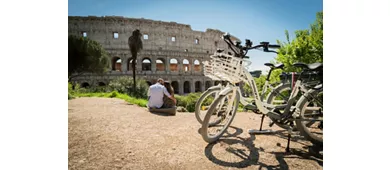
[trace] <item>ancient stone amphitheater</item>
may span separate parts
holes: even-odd
[[[132,73],[130,51],[128,45],[128,39],[134,29],[139,29],[143,35],[143,49],[138,56],[136,70],[138,77],[143,78],[150,84],[155,83],[159,77],[171,82],[176,94],[182,94],[194,92],[202,92],[209,87],[218,83],[204,76],[203,71],[202,61],[209,60],[209,56],[218,48],[228,50],[227,44],[220,38],[224,32],[208,28],[205,32],[192,30],[190,25],[180,24],[173,22],[156,21],[147,19],[139,19],[111,16],[100,17],[92,16],[85,17],[75,16],[68,16],[68,35],[74,35],[85,36],[102,44],[108,53],[111,59],[111,71],[102,76],[92,74],[78,77],[73,80],[83,86],[102,86],[107,85],[109,81],[119,76],[127,76],[131,77]],[[239,39],[232,37],[233,41]]]

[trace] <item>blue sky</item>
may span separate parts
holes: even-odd
[[[166,21],[173,21],[178,23],[189,24],[193,30],[204,31],[208,28],[217,29],[230,33],[245,42],[245,39],[250,39],[256,44],[262,41],[268,41],[275,44],[277,39],[284,41],[286,40],[284,32],[287,29],[291,34],[296,30],[309,28],[309,25],[315,21],[316,12],[323,10],[323,0],[242,0],[240,1],[226,0],[163,0],[83,0],[68,0],[68,16],[86,16],[90,15],[101,16],[109,15],[122,16],[134,18],[142,18]],[[249,70],[267,70],[263,63],[270,62],[277,55],[256,50],[248,53],[251,58],[252,64]]]

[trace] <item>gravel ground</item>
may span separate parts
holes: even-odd
[[[322,169],[323,160],[313,156],[307,151],[311,143],[295,136],[290,144],[291,154],[285,154],[285,148],[287,144],[287,133],[275,125],[271,128],[277,133],[270,135],[249,135],[247,131],[252,128],[259,128],[261,116],[253,113],[239,112],[236,116],[227,134],[217,142],[212,144],[206,143],[198,132],[201,126],[197,121],[193,113],[178,113],[174,116],[151,114],[144,108],[127,104],[124,100],[105,98],[79,98],[68,101],[68,169],[179,169],[296,169]],[[269,129],[267,117],[263,128]]]

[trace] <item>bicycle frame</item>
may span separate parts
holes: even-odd
[[[243,69],[243,73],[244,73],[246,77],[246,81],[250,86],[254,95],[257,108],[260,112],[268,115],[280,120],[282,117],[271,113],[273,113],[272,110],[277,107],[276,106],[265,103],[262,101],[262,97],[265,93],[268,85],[268,81],[265,82],[267,83],[263,86],[262,93],[261,91],[262,95],[261,97],[259,93],[254,79],[250,73],[245,69]],[[290,97],[289,97],[287,105],[283,106],[284,110],[284,112],[282,116],[284,117],[292,113],[290,109],[293,108],[293,103],[298,99],[295,99],[298,94],[300,91],[305,92],[309,91],[308,90],[304,85],[303,87],[301,80],[298,79],[293,88]],[[223,89],[222,89],[218,95],[227,95],[232,89],[234,95],[238,94],[242,95],[238,87],[230,83]],[[232,96],[233,100],[236,96]],[[231,107],[230,105],[227,107]]]
[[[263,87],[262,92],[260,98],[260,99],[264,104],[267,107],[272,107],[273,105],[268,104],[262,100],[266,99],[265,98],[265,96],[267,89],[271,89],[271,91],[272,91],[277,88],[271,86],[269,83],[269,80],[266,80],[265,85]],[[238,95],[240,95],[240,103],[245,106],[246,105],[251,104],[251,99],[243,96],[241,90],[237,90]],[[210,87],[205,91],[218,88],[222,90],[223,89],[227,86],[223,86],[221,83],[215,86]],[[229,84],[229,85],[234,86],[236,85]],[[218,94],[215,99],[220,95]],[[253,88],[252,89],[253,91]]]

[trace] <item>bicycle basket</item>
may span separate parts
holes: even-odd
[[[247,81],[246,74],[245,76],[245,71],[251,63],[249,60],[242,59],[234,56],[223,53],[217,53],[211,56],[210,55],[211,60],[209,65],[205,66],[205,70],[208,69],[207,74],[219,78],[219,79],[224,81],[228,81],[234,84],[239,82],[242,81]],[[207,68],[211,66],[211,69]]]
[[[211,78],[213,80],[222,80],[221,78],[214,74],[215,70],[213,66],[213,60],[209,60],[211,61],[205,61],[201,63],[203,63],[204,73],[205,76]]]

